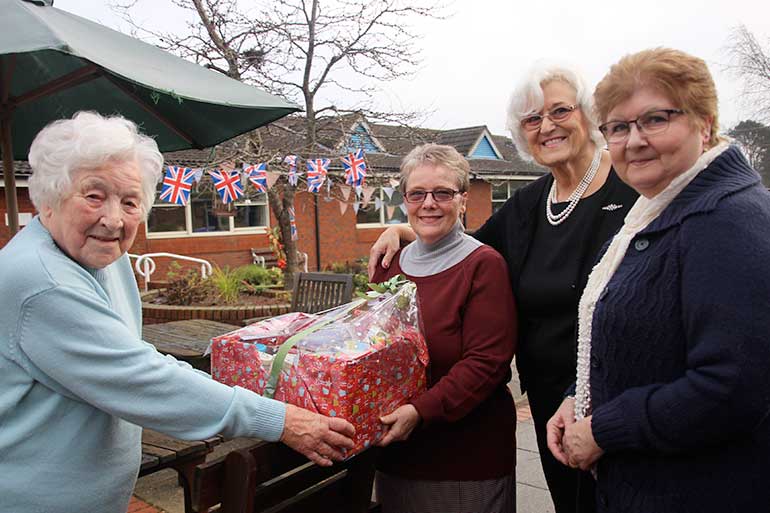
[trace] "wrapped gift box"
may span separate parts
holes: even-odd
[[[321,315],[289,314],[257,323],[213,339],[211,348],[212,358],[212,376],[219,381],[232,386],[237,385],[269,396],[272,390],[275,398],[325,415],[343,417],[356,426],[356,445],[351,454],[358,452],[376,442],[385,433],[379,417],[391,412],[426,388],[425,371],[428,358],[425,342],[420,330],[415,285],[407,282],[393,286],[391,291],[370,299],[362,299],[331,310]],[[274,375],[273,386],[269,385],[272,371]],[[289,344],[282,350],[278,350],[284,343]]]

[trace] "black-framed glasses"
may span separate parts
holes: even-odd
[[[661,109],[648,112],[641,115],[636,119],[625,121],[611,121],[598,126],[600,130],[609,144],[615,144],[625,142],[630,134],[632,124],[635,124],[640,133],[646,135],[650,135],[662,133],[669,127],[671,116],[684,114],[685,111],[678,109]]]
[[[577,105],[560,105],[543,114],[533,114],[526,117],[521,120],[521,126],[528,131],[534,131],[541,127],[544,118],[548,118],[554,123],[558,123],[566,121],[578,107]]]
[[[426,199],[429,194],[432,195],[434,201],[441,203],[447,202],[452,200],[454,196],[462,192],[458,190],[447,189],[421,190],[417,190],[407,191],[404,195],[404,200],[409,203],[421,203]]]

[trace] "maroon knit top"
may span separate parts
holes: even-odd
[[[405,478],[425,480],[487,480],[511,474],[515,466],[516,445],[515,441],[516,419],[515,405],[506,384],[511,378],[510,367],[516,344],[516,311],[504,259],[489,246],[481,246],[460,262],[437,274],[425,277],[413,277],[402,272],[398,263],[400,253],[395,256],[389,269],[378,268],[373,281],[380,282],[400,273],[416,283],[421,317],[430,356],[428,372],[428,390],[411,401],[422,417],[422,422],[406,441],[393,443],[384,450],[378,468],[385,473]]]

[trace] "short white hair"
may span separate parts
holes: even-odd
[[[603,147],[605,143],[602,135],[598,129],[598,125],[594,112],[592,95],[580,73],[577,69],[568,65],[538,61],[517,85],[512,94],[508,105],[506,122],[514,143],[522,159],[529,162],[533,160],[521,122],[524,117],[541,112],[544,106],[543,86],[554,81],[560,81],[565,83],[575,90],[577,105],[587,123],[590,138],[599,147]]]
[[[137,162],[142,176],[142,213],[145,218],[153,205],[157,184],[162,174],[163,158],[154,139],[139,133],[136,123],[119,116],[105,117],[97,113],[83,111],[75,114],[73,118],[54,121],[41,130],[34,139],[30,148],[29,161],[32,171],[28,184],[30,199],[38,211],[43,207],[55,207],[70,192],[73,174],[80,170],[97,168],[108,162]]]

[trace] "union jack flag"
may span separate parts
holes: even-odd
[[[364,158],[363,150],[359,149],[354,152],[350,153],[346,156],[341,158],[345,171],[345,177],[346,183],[350,185],[361,186],[363,185],[365,180],[367,167]]]
[[[295,216],[295,212],[293,207],[289,207],[288,210],[290,223],[291,237],[292,240],[298,240],[298,235]]]
[[[289,155],[284,158],[284,163],[288,164],[289,168],[288,181],[290,185],[296,187],[298,182],[298,176],[302,174],[297,172],[297,155]]]
[[[319,192],[320,188],[325,181],[328,171],[328,167],[330,163],[330,159],[319,159],[307,160],[307,167],[308,171],[307,175],[308,191],[315,193]]]
[[[243,190],[240,181],[240,173],[236,170],[230,171],[222,170],[210,170],[208,171],[212,178],[216,189],[225,204],[229,203],[243,196]]]
[[[247,175],[249,180],[254,186],[257,191],[263,193],[267,192],[267,180],[266,163],[261,163],[256,165],[244,166],[243,170]]]
[[[195,175],[195,171],[189,168],[172,166],[168,166],[162,183],[162,189],[159,198],[170,203],[178,204],[183,206],[187,204]]]

